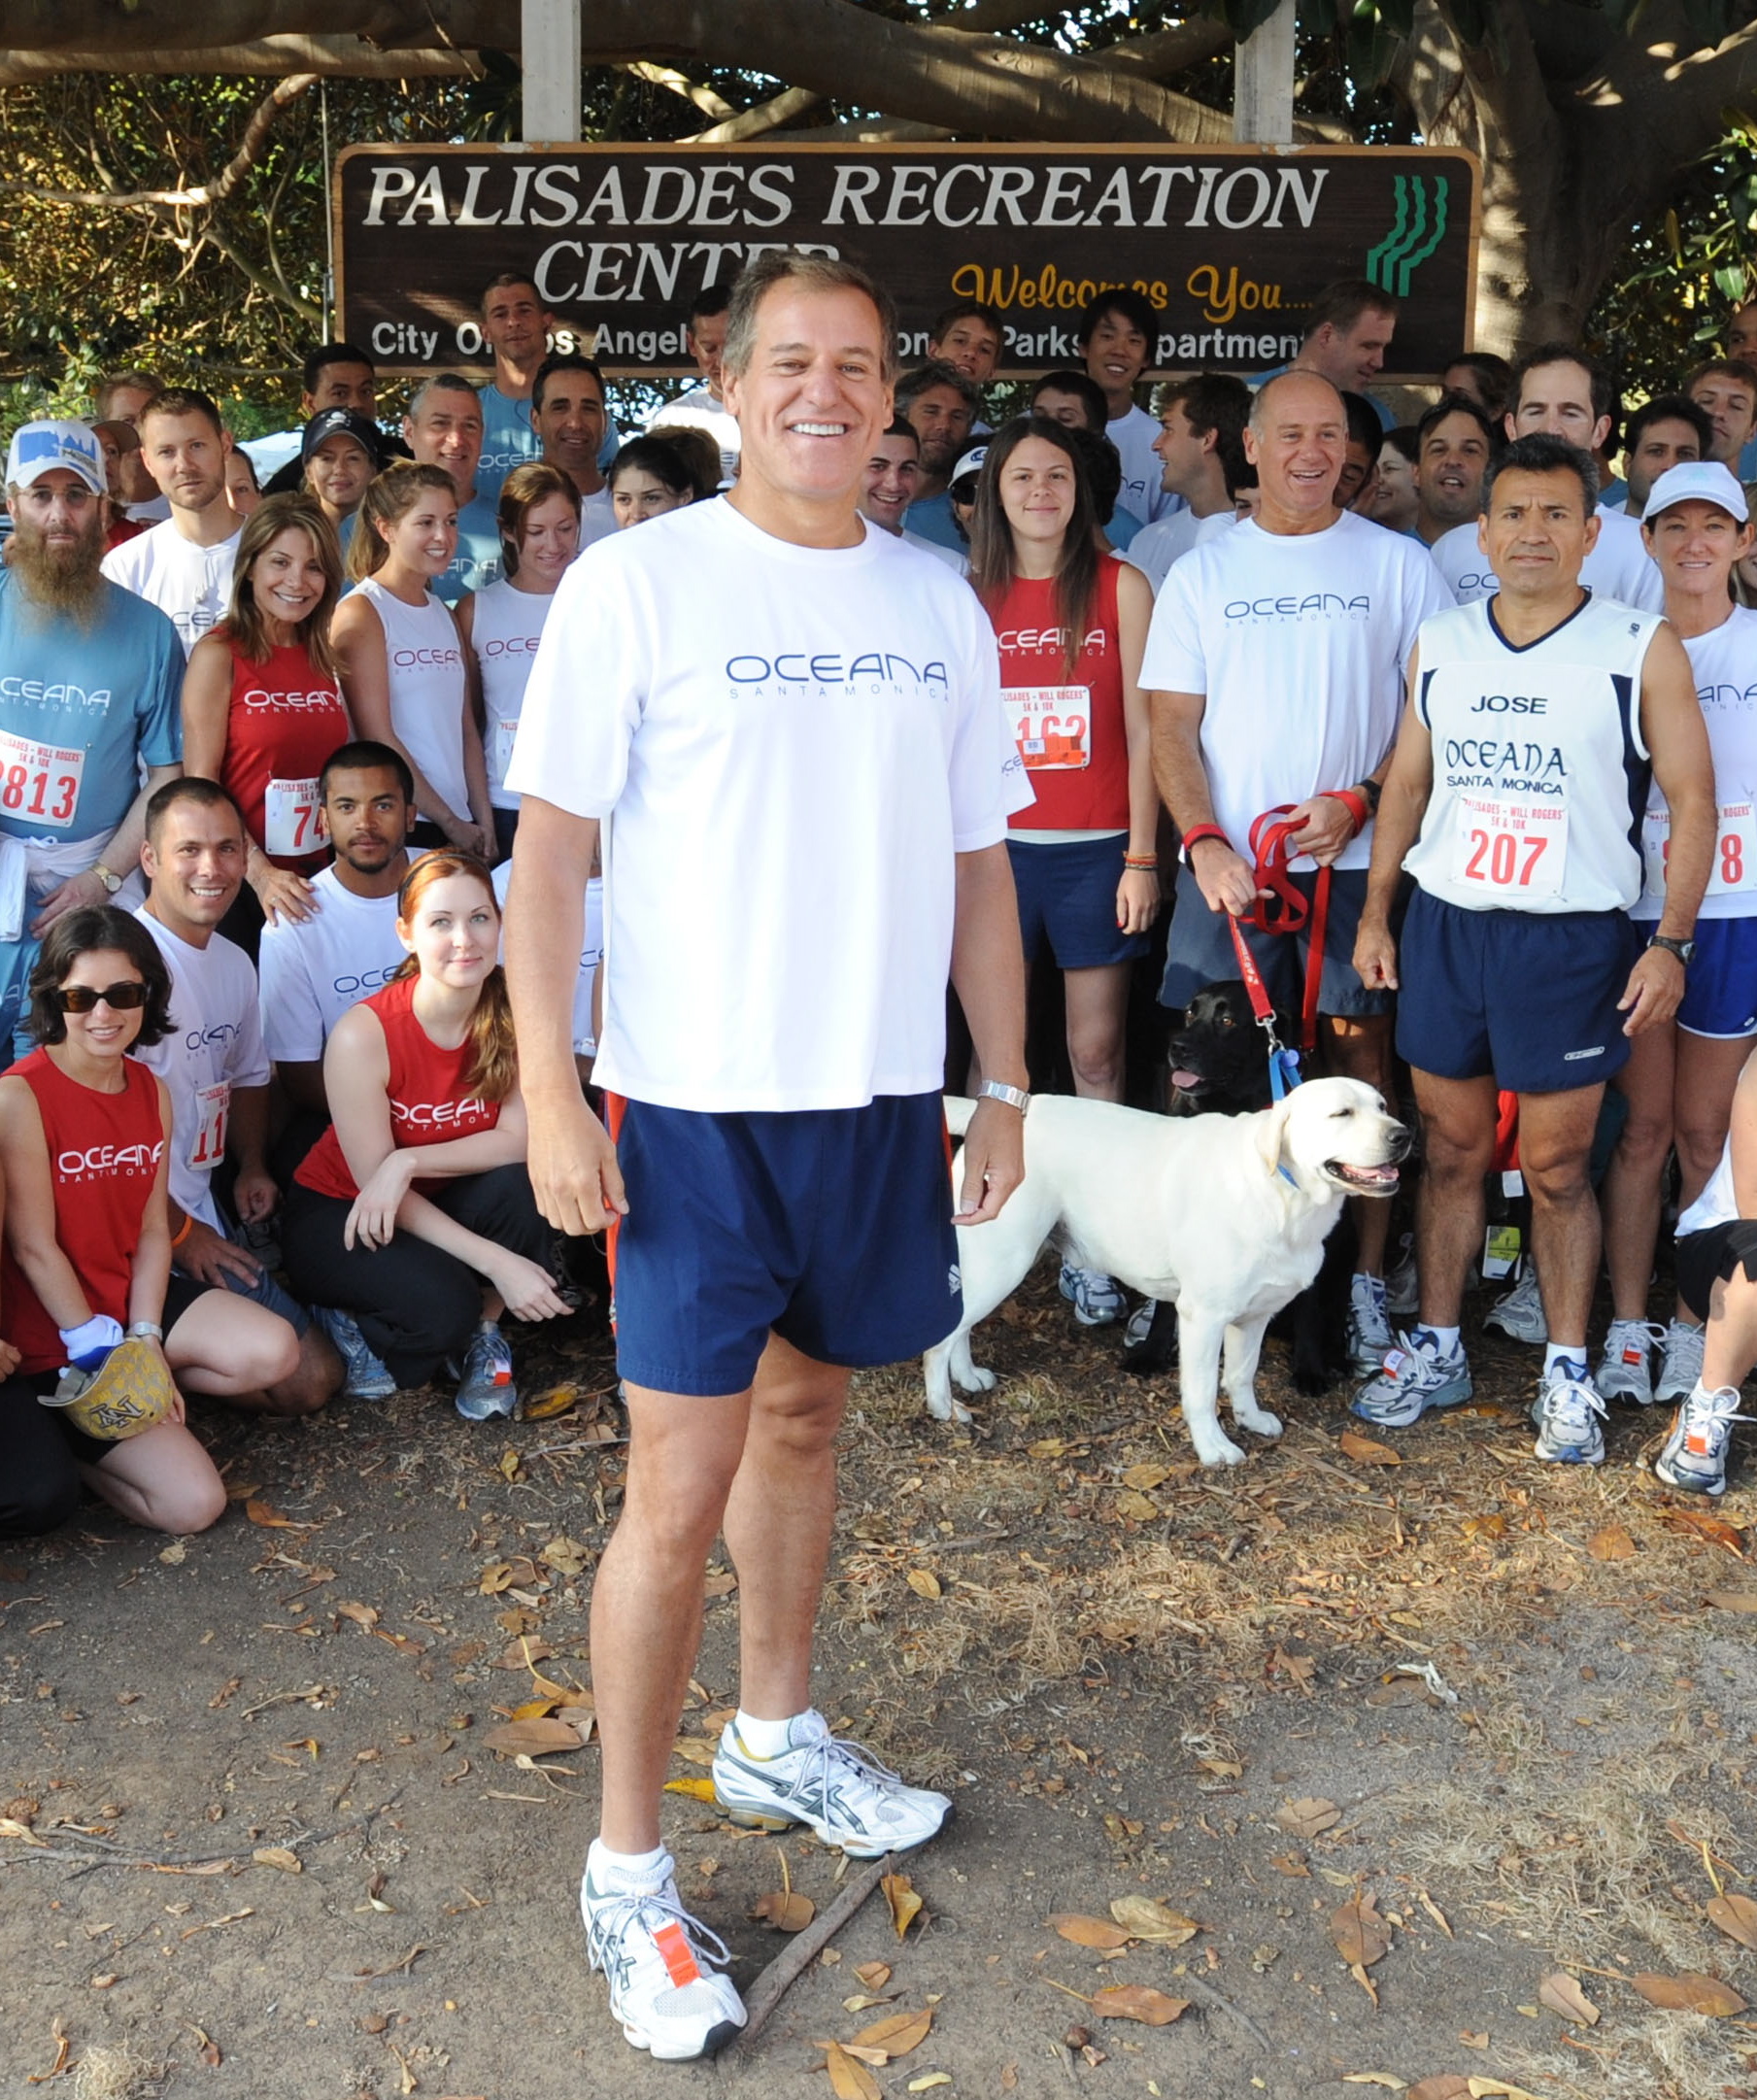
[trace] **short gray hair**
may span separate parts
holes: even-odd
[[[983,404],[982,389],[966,375],[945,360],[929,359],[902,376],[896,385],[896,402],[899,413],[904,413],[925,392],[935,388],[949,388],[957,391],[967,406],[979,412]]]
[[[434,390],[462,391],[479,400],[477,390],[473,383],[462,375],[452,372],[443,372],[422,383],[411,397],[406,412],[407,418],[412,422],[419,419],[430,395]]]
[[[732,288],[723,357],[723,368],[741,375],[748,370],[755,353],[758,309],[772,288],[787,283],[811,292],[855,291],[871,301],[881,326],[882,376],[888,384],[895,379],[897,321],[895,305],[888,291],[861,265],[838,258],[784,249],[766,251],[744,266]]]

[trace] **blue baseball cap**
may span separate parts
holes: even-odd
[[[47,472],[62,468],[76,474],[95,495],[107,493],[107,481],[97,436],[86,423],[72,419],[44,419],[22,424],[11,439],[5,475],[8,486],[28,487]]]

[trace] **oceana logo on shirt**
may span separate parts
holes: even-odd
[[[0,701],[13,701],[38,706],[83,705],[107,710],[112,698],[112,688],[86,689],[73,683],[51,683],[9,676],[0,678]]]
[[[501,656],[534,655],[539,645],[540,633],[491,639],[480,647],[479,654],[486,660]]]
[[[1300,620],[1341,617],[1356,619],[1369,617],[1371,610],[1371,597],[1365,593],[1347,596],[1334,592],[1317,592],[1301,594],[1286,593],[1231,601],[1224,607],[1224,617],[1230,621]]]
[[[461,657],[459,649],[396,649],[391,654],[391,662],[396,668],[442,667],[461,663]]]
[[[1537,743],[1485,737],[1447,739],[1444,756],[1450,785],[1456,789],[1482,788],[1558,797],[1566,795],[1567,768],[1560,748]]]
[[[74,1181],[91,1178],[140,1177],[154,1173],[164,1148],[162,1140],[153,1145],[138,1144],[122,1147],[103,1145],[83,1149],[67,1149],[56,1155],[56,1172],[63,1181]]]
[[[1706,709],[1710,707],[1750,709],[1757,701],[1757,684],[1741,688],[1726,683],[1711,683],[1698,688],[1699,702]]]
[[[444,1128],[485,1114],[489,1105],[478,1097],[455,1101],[407,1103],[394,1101],[390,1102],[393,1123],[417,1129]]]
[[[261,689],[251,689],[242,695],[242,705],[248,709],[294,712],[334,710],[341,704],[339,692],[334,687],[306,693],[290,692],[272,692]]]
[[[228,1044],[242,1033],[237,1023],[220,1022],[212,1025],[186,1032],[185,1038],[186,1051],[195,1053],[206,1047]]]
[[[1038,654],[1053,651],[1063,651],[1066,648],[1067,629],[1058,627],[1037,628],[1031,627],[1002,630],[997,638],[1001,653]],[[1108,637],[1105,628],[1096,627],[1084,636],[1079,644],[1081,653],[1091,652],[1102,655],[1108,648]]]
[[[332,979],[332,989],[340,997],[353,998],[383,988],[393,976],[402,964],[400,960],[396,963],[356,974],[343,974]]]
[[[909,683],[949,685],[945,663],[935,660],[920,664],[893,651],[869,650],[851,657],[835,651],[784,651],[772,656],[746,652],[727,659],[725,672],[733,687],[749,692],[777,686],[873,691],[886,686],[899,688]]]

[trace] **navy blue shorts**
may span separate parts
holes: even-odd
[[[1091,838],[1053,843],[1008,840],[1025,957],[1030,964],[1046,938],[1056,965],[1065,970],[1129,963],[1148,951],[1146,936],[1122,933],[1117,925],[1117,893],[1123,875],[1127,839],[1123,834],[1100,834]]]
[[[858,1109],[747,1113],[697,1112],[608,1098],[629,1208],[611,1233],[611,1272],[619,1372],[625,1379],[652,1390],[709,1398],[748,1390],[771,1331],[809,1358],[844,1369],[871,1368],[915,1357],[955,1331],[963,1311],[946,1129],[940,1095],[879,1098]]]
[[[1197,993],[1217,982],[1238,979],[1240,973],[1226,913],[1211,912],[1192,869],[1180,868],[1159,1003],[1178,1011],[1188,1006]],[[1351,960],[1367,887],[1367,869],[1333,869],[1318,1004],[1320,1013],[1347,1019],[1368,1018],[1390,1010],[1390,995],[1366,987]],[[1240,927],[1274,1005],[1297,1016],[1303,1008],[1309,941],[1306,931],[1273,935]],[[1316,874],[1294,873],[1293,883],[1310,899],[1316,885]]]
[[[1605,1081],[1627,1062],[1631,1049],[1617,1006],[1643,938],[1623,912],[1541,914],[1505,910],[1469,910],[1436,898],[1418,887],[1411,898],[1399,948],[1398,1053],[1413,1067],[1441,1078],[1466,1079],[1492,1074],[1504,1092],[1535,1093],[1573,1090]]]
[[[1675,1017],[1679,1029],[1706,1038],[1741,1039],[1757,1033],[1757,917],[1698,920],[1695,931],[1695,951],[1687,971],[1685,993]]]

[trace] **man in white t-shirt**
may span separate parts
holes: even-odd
[[[568,476],[581,495],[580,544],[582,548],[617,530],[614,509],[600,460],[607,421],[605,387],[601,368],[591,357],[569,353],[545,357],[534,378],[530,409],[543,459]]]
[[[1512,402],[1504,419],[1508,439],[1542,433],[1557,436],[1592,455],[1605,442],[1611,426],[1612,392],[1607,375],[1597,361],[1572,345],[1555,343],[1534,350],[1516,368]],[[1664,589],[1659,570],[1646,550],[1639,523],[1618,509],[1599,508],[1600,530],[1587,551],[1578,581],[1597,594],[1651,612],[1663,611]],[[1469,604],[1493,595],[1500,586],[1479,546],[1477,523],[1472,519],[1457,525],[1433,544],[1434,561],[1458,604]]]
[[[737,420],[727,411],[722,393],[721,360],[725,342],[730,288],[717,282],[696,292],[689,311],[685,338],[701,375],[700,382],[662,406],[648,424],[649,432],[661,432],[669,424],[688,424],[706,429],[721,451],[722,486],[730,486],[738,470],[740,440]]]
[[[285,914],[263,930],[259,949],[261,1025],[264,1044],[297,1116],[304,1120],[304,1150],[330,1118],[321,1064],[328,1034],[345,1010],[385,986],[407,954],[396,936],[397,895],[411,861],[406,842],[415,821],[413,776],[401,754],[386,745],[359,739],[333,752],[320,775],[320,826],[335,857],[312,881],[312,915],[300,921]]]
[[[1447,394],[1424,413],[1417,424],[1413,480],[1417,497],[1416,535],[1430,548],[1459,525],[1473,524],[1479,513],[1483,478],[1501,443],[1498,427],[1472,395]]]
[[[451,605],[467,593],[482,590],[499,577],[502,558],[495,500],[479,490],[476,477],[484,444],[485,424],[481,401],[474,386],[459,373],[440,373],[417,389],[404,419],[402,434],[417,461],[440,467],[454,481],[458,508],[456,549],[453,562],[433,586],[436,594]]]
[[[1123,559],[1143,572],[1158,592],[1173,563],[1197,544],[1234,525],[1235,509],[1233,489],[1242,457],[1242,439],[1253,396],[1243,382],[1230,375],[1205,373],[1166,383],[1157,398],[1161,431],[1153,446],[1160,462],[1162,488],[1180,498],[1184,507],[1141,529],[1124,552]]]
[[[107,553],[102,563],[104,576],[159,607],[174,622],[186,656],[201,637],[225,617],[242,525],[226,500],[225,467],[232,442],[214,401],[199,390],[179,389],[159,392],[142,408],[139,424],[143,457],[171,510],[168,518]]]
[[[1711,457],[1714,430],[1706,411],[1684,395],[1659,395],[1647,401],[1630,417],[1624,431],[1625,494],[1620,506],[1626,515],[1640,522],[1653,484],[1675,464],[1705,461]]]
[[[992,629],[966,586],[858,515],[862,472],[892,414],[895,318],[887,295],[853,264],[773,250],[739,278],[728,320],[724,385],[743,435],[742,472],[729,496],[669,513],[587,551],[560,584],[530,678],[509,782],[524,797],[507,920],[508,964],[537,1202],[559,1231],[615,1233],[617,1343],[631,1429],[626,1502],[593,1586],[593,1681],[603,1751],[602,1821],[581,1890],[590,1949],[628,2041],[670,2058],[709,2054],[744,2022],[743,2006],[680,1902],[658,1822],[660,1795],[699,1635],[703,1556],[722,1529],[740,1577],[742,1698],[712,1767],[722,1807],[773,1828],[798,1822],[862,1858],[927,1842],[951,1808],[836,1742],[810,1706],[812,1626],[829,1546],[835,1493],[834,1439],[852,1367],[897,1360],[957,1321],[960,1287],[939,1102],[947,974],[958,989],[988,1081],[961,1156],[963,1222],[994,1217],[1022,1176],[1023,968],[1005,840],[1010,755]],[[568,1036],[583,897],[601,823],[607,827],[604,1013],[595,1077],[610,1099],[615,1144],[582,1100]]]
[[[1161,462],[1154,449],[1161,432],[1158,420],[1135,402],[1134,390],[1154,356],[1161,317],[1142,293],[1122,287],[1099,292],[1084,310],[1074,337],[1088,375],[1104,394],[1109,412],[1103,433],[1116,447],[1124,467],[1119,505],[1145,524],[1155,523],[1177,509],[1182,501],[1163,485]]]
[[[1332,506],[1346,451],[1347,420],[1338,390],[1315,374],[1290,373],[1266,384],[1255,396],[1243,445],[1261,484],[1258,515],[1194,550],[1173,567],[1157,598],[1140,676],[1152,698],[1156,778],[1185,841],[1161,1001],[1179,1010],[1205,985],[1241,975],[1228,921],[1246,942],[1278,1007],[1321,1016],[1319,1045],[1330,1067],[1393,1093],[1388,994],[1366,987],[1352,965],[1355,926],[1364,897],[1373,810],[1397,730],[1404,666],[1421,621],[1447,601],[1429,556],[1417,543]],[[1291,885],[1311,903],[1322,868],[1332,869],[1322,956],[1311,955],[1311,919],[1290,938],[1258,931],[1246,918],[1257,912],[1260,881],[1250,838],[1258,818],[1291,804]],[[1389,1205],[1365,1198],[1356,1202],[1360,1247],[1349,1316],[1350,1357],[1369,1371],[1391,1344],[1382,1276]]]
[[[539,456],[540,446],[533,424],[532,389],[535,373],[545,358],[554,320],[528,275],[514,269],[498,273],[482,292],[482,336],[494,356],[494,378],[478,390],[484,418],[484,441],[476,472],[476,488],[485,500],[495,503],[506,476],[515,466]]]
[[[246,953],[215,931],[243,886],[246,846],[243,821],[224,789],[205,778],[184,778],[159,788],[149,802],[142,864],[152,888],[136,914],[157,945],[171,976],[171,1033],[135,1055],[166,1083],[171,1102],[169,1210],[173,1263],[188,1278],[250,1300],[270,1317],[251,1328],[248,1338],[256,1350],[254,1389],[227,1396],[228,1406],[274,1415],[304,1415],[319,1409],[342,1388],[343,1365],[326,1337],[236,1236],[236,1226],[264,1223],[279,1204],[279,1192],[266,1165],[270,1067],[258,1023],[256,975]],[[229,1159],[236,1169],[226,1215],[214,1185],[216,1170]]]

